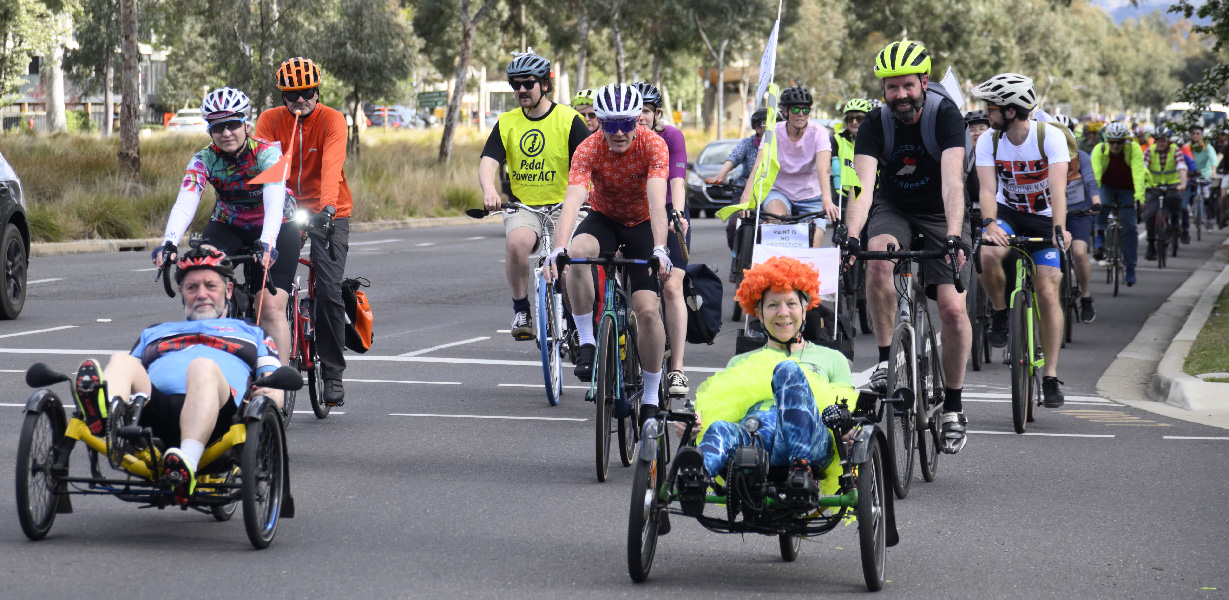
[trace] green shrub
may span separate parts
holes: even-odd
[[[128,239],[145,237],[147,232],[142,224],[130,199],[122,196],[78,189],[73,191],[66,199],[66,208],[79,220],[81,229],[79,233],[83,238]]]
[[[32,242],[58,242],[67,241],[68,237],[64,214],[52,207],[42,203],[27,203],[26,212],[31,232]]]
[[[89,113],[84,110],[79,110],[75,111],[70,111],[66,112],[67,130],[71,133],[90,133],[99,131],[99,129]]]

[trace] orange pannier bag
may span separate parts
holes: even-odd
[[[370,282],[364,278],[349,278],[342,281],[343,300],[347,317],[345,343],[347,348],[359,353],[365,353],[370,349],[373,341],[373,313],[366,294],[358,288],[363,287],[370,287]]]

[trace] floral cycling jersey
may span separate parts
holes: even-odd
[[[282,157],[279,145],[250,136],[245,143],[246,147],[235,156],[224,152],[211,144],[194,155],[187,167],[181,187],[181,194],[185,192],[195,195],[199,199],[207,184],[214,187],[217,197],[211,220],[246,230],[261,228],[265,217],[263,185],[251,185],[246,182],[276,163]],[[287,222],[293,215],[297,205],[288,190],[283,205],[281,222]],[[265,185],[284,186],[279,183]]]

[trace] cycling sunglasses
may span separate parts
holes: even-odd
[[[209,127],[209,132],[214,135],[223,133],[223,131],[235,131],[243,127],[246,121],[243,119],[238,120],[233,120],[212,124]]]
[[[609,119],[601,121],[601,126],[603,131],[608,134],[613,135],[620,133],[631,133],[637,126],[637,118],[631,118],[629,119]]]
[[[811,111],[810,107],[791,106],[789,109],[792,114],[798,114],[809,115]]]
[[[309,100],[313,98],[317,95],[317,89],[315,88],[304,90],[282,92],[282,96],[285,102],[290,103],[299,101],[300,99]]]
[[[846,123],[861,123],[865,119],[865,115],[848,115],[843,118]]]
[[[538,84],[538,80],[534,78],[522,79],[518,80],[510,79],[507,81],[514,91],[517,91],[522,89],[527,90],[531,90]]]

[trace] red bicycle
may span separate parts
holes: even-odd
[[[321,389],[323,382],[313,315],[313,302],[315,295],[315,266],[312,259],[300,257],[298,262],[308,268],[308,280],[306,288],[302,287],[296,275],[287,306],[287,318],[291,326],[291,353],[288,364],[306,374],[308,395],[313,412],[318,419],[325,419],[333,406],[323,401]],[[304,211],[298,211],[295,221],[299,224],[301,240],[300,249],[306,243],[311,229],[322,232],[323,241],[331,257],[336,256],[332,244],[334,232],[333,218],[335,209],[327,207],[315,217]]]

